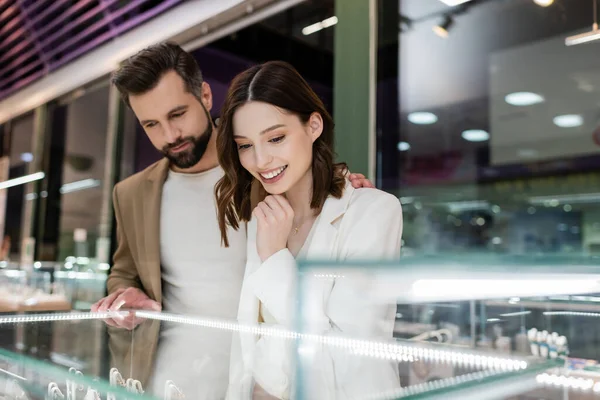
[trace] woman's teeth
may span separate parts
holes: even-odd
[[[268,173],[262,173],[260,174],[263,178],[268,179],[272,179],[277,176],[284,171],[287,167],[287,165],[285,166],[279,168],[279,169],[272,171]]]

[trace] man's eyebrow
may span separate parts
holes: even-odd
[[[174,113],[186,110],[189,107],[186,105],[180,105],[171,109],[167,114],[168,115],[170,115]],[[139,122],[141,125],[145,125],[148,123],[152,122],[156,122],[156,120],[143,120]]]
[[[182,111],[188,108],[188,106],[186,105],[180,105],[175,107],[168,112],[168,115],[181,111]]]
[[[282,127],[286,127],[285,126],[284,124],[277,124],[267,128],[260,132],[260,135],[262,135],[269,132]],[[234,135],[234,138],[245,138],[244,136],[238,135]]]

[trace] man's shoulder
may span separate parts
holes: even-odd
[[[165,161],[166,160],[162,159],[145,168],[145,169],[134,174],[117,183],[115,186],[115,192],[118,192],[119,195],[127,194],[135,195],[136,193],[140,193],[139,190],[141,184],[146,181],[153,176],[157,176],[158,177],[161,173],[163,168],[165,168]]]

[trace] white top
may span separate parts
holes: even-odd
[[[296,290],[298,286],[296,260],[288,249],[283,249],[261,263],[256,247],[256,220],[248,223],[248,258],[242,289],[238,319],[243,325],[257,324],[261,304],[269,313],[269,322],[274,321],[280,327],[290,330],[295,328],[295,310],[303,309],[303,332],[379,340],[392,340],[396,309],[396,304],[377,304],[374,300],[378,291],[378,283],[374,274],[346,274],[336,278],[317,276],[313,279],[307,278],[308,285],[299,305]],[[341,199],[329,197],[313,227],[313,232],[305,243],[305,259],[327,261],[363,260],[368,261],[399,259],[402,230],[402,213],[399,199],[392,195],[375,189],[354,189],[348,180]],[[311,382],[302,386],[306,398],[348,399],[366,398],[377,393],[400,388],[396,363],[374,358],[354,356],[346,349],[335,349],[313,342],[309,350],[311,366],[302,375]],[[234,336],[228,399],[248,399],[255,382],[272,396],[281,399],[293,398],[294,372],[294,342],[274,335],[256,335],[244,333]]]
[[[183,174],[170,171],[163,187],[160,220],[160,247],[163,287],[163,310],[172,313],[232,320],[236,318],[242,281],[246,260],[246,230],[244,224],[237,232],[230,229],[228,236],[230,245],[228,249],[221,245],[214,192],[214,186],[223,175],[223,171],[219,166],[208,171],[197,174]],[[175,324],[169,324],[161,333],[153,382],[156,393],[162,393],[165,381],[170,379],[183,390],[187,398],[198,399],[222,399],[226,391],[231,340],[231,335],[223,330],[184,326],[177,328]]]

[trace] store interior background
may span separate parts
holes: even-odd
[[[599,124],[600,56],[598,42],[570,47],[565,46],[565,37],[589,29],[593,21],[591,0],[556,0],[546,8],[531,0],[470,1],[465,8],[450,8],[438,0],[378,0],[377,109],[377,186],[400,197],[404,208],[404,255],[449,253],[552,254],[591,254],[600,249],[600,128]],[[307,26],[335,17],[334,0],[310,0],[194,51],[215,98],[212,116],[217,119],[230,79],[253,63],[276,59],[290,61],[306,78],[334,113],[334,79],[335,25],[305,35]],[[109,89],[106,78],[63,97],[57,103],[53,121],[54,135],[64,135],[64,147],[53,152],[60,164],[62,188],[57,207],[56,262],[75,254],[74,231],[85,229],[87,248],[83,253],[94,258],[102,205]],[[145,168],[160,157],[129,110],[125,117],[125,133],[121,151],[120,179]],[[31,112],[11,121],[10,130],[4,129],[3,143],[9,143],[10,178],[23,176],[31,159],[34,116]],[[11,239],[11,260],[20,260],[22,205],[45,193],[25,193],[25,185],[8,189],[4,231]],[[527,91],[542,96],[528,105],[508,105],[506,95]],[[453,20],[445,38],[434,33],[434,26]],[[336,141],[345,141],[344,132],[336,131]]]

